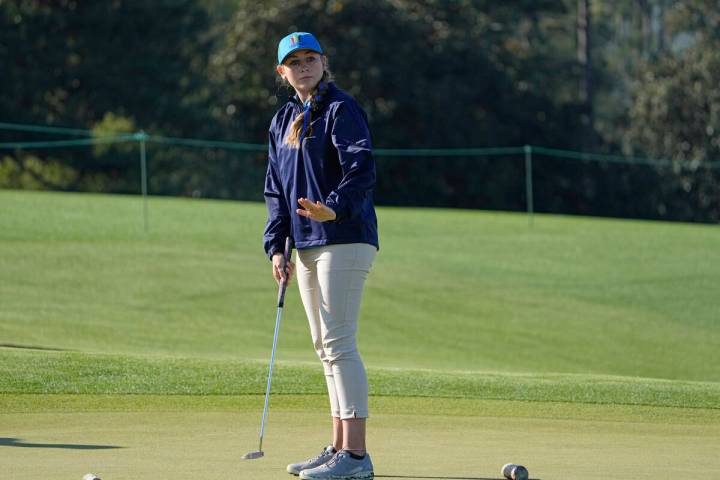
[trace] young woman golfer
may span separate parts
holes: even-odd
[[[315,37],[311,33],[295,32],[279,42],[277,74],[295,90],[296,95],[275,114],[269,130],[269,159],[264,193],[269,215],[264,234],[264,247],[272,262],[272,274],[278,282],[287,276],[288,282],[296,271],[293,263],[285,264],[283,253],[285,236],[292,236],[297,250],[297,281],[309,324],[314,347],[324,367],[333,421],[333,442],[318,455],[303,462],[288,465],[287,470],[303,479],[373,479],[373,466],[365,444],[365,423],[368,416],[368,383],[365,369],[356,345],[356,332],[364,283],[378,249],[377,223],[372,196],[375,180],[375,169],[366,115],[354,100],[331,82],[327,58]]]

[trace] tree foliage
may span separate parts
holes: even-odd
[[[567,125],[558,125],[564,103],[555,101],[552,91],[563,79],[546,71],[563,67],[553,52],[533,46],[549,44],[538,19],[542,15],[560,15],[564,8],[561,2],[524,2],[524,9],[497,2],[386,1],[380,0],[352,2],[304,0],[276,1],[261,2],[241,1],[221,48],[212,57],[213,79],[227,87],[225,101],[235,117],[231,124],[250,138],[261,138],[266,130],[269,118],[289,92],[277,84],[275,71],[277,39],[296,29],[312,31],[322,40],[339,86],[358,98],[368,112],[377,145],[410,145],[418,147],[466,145],[541,143],[568,144]]]
[[[292,30],[314,31],[325,47],[338,85],[356,97],[368,113],[375,147],[448,147],[536,145],[574,150],[591,143],[600,151],[672,158],[674,168],[624,167],[548,158],[536,163],[537,203],[543,211],[714,221],[718,218],[717,170],[707,170],[708,161],[718,158],[718,11],[714,0],[634,0],[630,2],[591,1],[592,62],[586,70],[577,57],[578,0],[518,0],[510,3],[487,0],[367,0],[360,2],[337,0],[183,0],[82,2],[74,0],[0,0],[0,121],[82,127],[101,133],[142,129],[151,134],[264,143],[270,118],[291,92],[277,81],[275,71],[277,41]],[[378,199],[381,203],[513,209],[524,208],[523,156],[500,158],[379,158]],[[262,153],[149,144],[151,193],[260,200],[266,158]],[[22,178],[55,178],[63,181],[34,182],[31,187],[128,192],[138,191],[137,144],[95,148],[7,152],[0,164],[8,185],[23,186]],[[593,80],[593,104],[584,103],[577,85],[590,74]],[[47,140],[43,135],[0,132],[0,141]],[[595,121],[582,123],[590,107]]]
[[[681,217],[694,220],[720,220],[720,188],[718,171],[708,168],[714,162],[720,161],[720,43],[720,13],[715,2],[693,1],[672,12],[671,22],[677,33],[695,32],[688,44],[677,53],[658,62],[645,64],[641,71],[641,80],[635,91],[635,100],[630,111],[630,126],[626,134],[626,142],[635,151],[655,157],[669,159],[672,163],[671,169],[663,169],[665,180],[662,187],[664,201],[657,203],[662,212],[679,205]],[[691,201],[681,201],[687,197]]]

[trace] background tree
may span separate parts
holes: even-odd
[[[711,162],[720,160],[720,47],[720,14],[714,1],[691,1],[674,7],[669,13],[669,23],[672,36],[675,40],[676,53],[658,62],[644,64],[630,114],[631,122],[625,138],[630,151],[672,160],[672,168],[661,168],[664,180],[657,192],[659,213],[694,220],[720,220],[720,187],[718,171],[708,168]]]
[[[209,15],[194,0],[164,0],[148,3],[117,0],[102,2],[64,1],[56,2],[20,1],[0,1],[0,64],[4,66],[0,81],[0,106],[5,120],[35,124],[53,124],[92,128],[109,112],[125,117],[143,128],[168,135],[195,136],[208,120],[204,106],[210,99],[204,76],[209,44]],[[136,192],[137,176],[134,159],[98,160],[89,149],[36,152],[41,161],[54,155],[79,173],[75,188]],[[172,153],[173,168],[182,168],[183,157]],[[163,158],[156,158],[156,165],[163,168]],[[49,137],[23,136],[25,140]]]
[[[452,146],[513,145],[535,143],[575,146],[575,135],[568,135],[568,124],[563,121],[568,102],[553,97],[565,79],[553,73],[563,66],[540,19],[566,14],[562,1],[521,2],[512,6],[496,2],[383,1],[347,2],[288,1],[240,2],[238,12],[229,26],[224,46],[215,52],[212,62],[213,81],[226,86],[223,103],[233,107],[234,116],[225,120],[241,138],[265,138],[270,117],[291,92],[277,83],[274,69],[277,39],[296,29],[314,31],[325,46],[339,86],[358,98],[370,117],[375,146],[447,147]],[[404,203],[499,207],[506,199],[507,182],[483,182],[491,174],[493,179],[522,176],[521,163],[473,158],[437,159],[384,159],[379,163],[381,184],[377,196],[382,203]],[[514,209],[523,204],[522,194],[513,194]]]
[[[582,107],[581,121],[584,127],[583,138],[583,147],[587,150],[592,150],[594,146],[594,91],[592,57],[592,29],[591,0],[578,0],[577,5],[577,58],[582,72],[580,77],[578,97]]]
[[[717,170],[707,171],[708,159],[717,156],[714,85],[718,30],[716,1],[634,0],[630,2],[575,0],[519,0],[511,3],[486,0],[367,0],[359,3],[334,0],[162,0],[146,3],[122,0],[100,2],[0,0],[0,121],[82,127],[96,131],[133,128],[159,135],[265,143],[270,117],[291,92],[276,82],[274,70],[277,40],[293,30],[313,30],[327,48],[338,85],[353,94],[369,114],[375,147],[452,147],[533,145],[610,153],[665,156],[675,161],[675,170],[578,161],[542,156],[536,163],[536,199],[541,211],[709,221],[718,217],[713,191]],[[516,210],[524,208],[522,155],[507,157],[378,158],[380,204],[472,207]],[[151,193],[261,200],[266,157],[264,152],[149,143]],[[77,149],[3,152],[0,162],[0,186],[127,192],[138,192],[137,144],[126,144],[107,149]],[[42,135],[0,132],[0,141],[49,139]]]

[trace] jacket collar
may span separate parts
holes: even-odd
[[[332,96],[334,96],[334,93],[339,90],[337,86],[332,82],[327,82],[328,90],[324,97],[322,102],[321,109],[327,104],[328,99]],[[288,102],[292,104],[295,107],[303,108],[303,105],[299,98],[297,94],[292,95],[288,95]]]

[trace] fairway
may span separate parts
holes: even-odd
[[[720,477],[714,458],[720,446],[720,229],[714,226],[537,215],[531,228],[525,215],[474,211],[378,208],[381,250],[368,280],[360,323],[359,347],[368,368],[372,409],[367,438],[378,478],[497,479],[503,462],[524,463],[533,477],[545,480],[629,478],[693,478],[700,467],[705,478]],[[283,317],[263,459],[243,463],[238,457],[256,448],[275,314],[276,288],[260,243],[266,208],[258,203],[150,198],[149,233],[143,233],[141,198],[126,196],[0,191],[0,438],[0,464],[10,477],[79,478],[92,471],[106,480],[137,478],[289,478],[284,465],[314,453],[328,441],[329,422],[322,369],[315,357],[295,284],[290,288]]]

